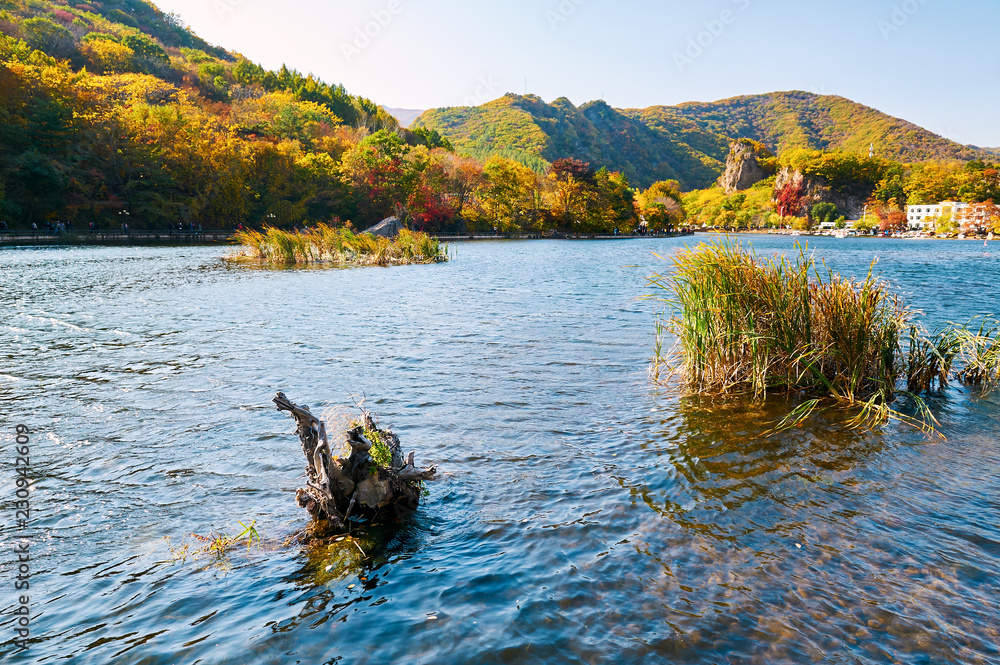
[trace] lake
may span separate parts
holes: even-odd
[[[828,414],[777,437],[760,436],[782,412],[783,404],[687,398],[648,379],[658,305],[645,299],[647,275],[667,265],[659,258],[699,238],[462,243],[448,264],[391,268],[262,270],[223,262],[220,248],[9,248],[0,250],[0,401],[2,405],[0,654],[7,663],[127,663],[1000,663],[1000,400],[955,387],[930,401],[947,439],[930,439],[896,424],[868,434],[847,431],[842,415]],[[278,390],[318,411],[363,404],[441,475],[414,517],[358,536],[365,552],[344,543],[289,544],[308,518],[293,500],[305,467],[292,420],[269,402]],[[897,286],[928,326],[1000,312],[1000,249],[971,242],[818,238],[809,249],[842,274],[862,275],[877,255],[876,270]],[[14,656],[14,436],[17,423],[32,429],[32,640],[29,652]],[[197,534],[236,533],[255,520],[262,547],[237,549],[225,560],[171,554]],[[790,237],[744,237],[764,253],[791,250]]]

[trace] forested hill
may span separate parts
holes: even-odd
[[[967,160],[991,157],[987,150],[955,143],[913,124],[843,98],[800,92],[780,92],[768,94],[738,97],[711,103],[692,103],[636,109],[615,109],[600,101],[577,107],[564,97],[547,104],[537,96],[509,95],[481,106],[437,109],[425,112],[413,126],[437,130],[460,151],[482,159],[498,153],[539,170],[558,158],[572,157],[624,172],[635,185],[646,186],[657,180],[676,179],[687,189],[709,186],[722,172],[731,140],[743,137],[758,140],[777,153],[794,148],[837,149],[866,154],[873,142],[879,157],[905,162]]]
[[[173,17],[145,0],[101,0],[70,4],[56,0],[0,0],[0,218],[17,227],[57,220],[118,225],[128,219],[134,227],[162,228],[168,223],[187,222],[218,226],[240,221],[266,221],[289,225],[338,217],[360,221],[358,203],[341,178],[340,158],[371,131],[398,129],[397,121],[371,101],[294,70],[269,71],[234,53],[207,44]]]

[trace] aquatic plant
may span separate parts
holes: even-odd
[[[960,348],[959,353],[963,365],[956,375],[959,380],[969,385],[980,387],[984,395],[995,391],[1000,385],[1000,322],[988,317],[980,320],[978,330],[973,331],[971,322],[957,329],[956,334]]]
[[[824,404],[854,409],[849,427],[870,428],[895,419],[932,433],[937,423],[920,394],[944,390],[953,378],[988,392],[1000,385],[1000,322],[984,318],[976,331],[971,325],[950,324],[932,335],[912,320],[912,314],[884,280],[874,277],[874,261],[863,280],[848,279],[818,266],[801,245],[793,261],[783,256],[763,259],[733,240],[685,249],[673,257],[671,273],[650,277],[650,284],[666,293],[659,298],[673,307],[668,321],[658,320],[653,375],[658,381],[663,369],[680,376],[687,389],[698,394],[746,393],[758,400],[773,392],[797,393],[803,400],[774,429],[796,426]],[[909,396],[916,413],[910,416],[890,406],[899,396]],[[662,340],[668,332],[676,336],[676,344],[665,354]]]
[[[935,389],[941,390],[947,387],[954,363],[960,353],[962,346],[962,337],[958,329],[950,326],[931,335],[921,334],[922,328],[915,325],[910,327],[906,371],[907,390],[914,393],[929,392]]]
[[[260,545],[261,539],[256,527],[255,519],[248,525],[238,522],[243,529],[240,533],[234,536],[230,536],[224,533],[214,531],[208,536],[203,536],[196,534],[190,534],[193,538],[202,543],[201,547],[191,552],[189,542],[177,548],[169,547],[173,557],[182,561],[186,560],[189,554],[196,556],[208,554],[219,560],[223,560],[237,545],[244,543],[248,549],[255,544]]]
[[[448,260],[447,247],[443,247],[438,240],[420,232],[401,229],[396,238],[390,239],[369,234],[358,234],[347,228],[319,224],[313,229],[291,232],[269,227],[263,231],[245,230],[236,234],[235,239],[244,248],[243,252],[230,258],[234,260],[249,260],[283,264],[329,263],[344,265],[386,266],[390,265],[443,262]]]
[[[874,263],[863,280],[848,279],[818,266],[802,246],[793,261],[785,257],[761,258],[738,242],[724,241],[682,251],[673,258],[673,271],[668,275],[653,275],[650,283],[666,293],[662,298],[675,310],[663,328],[677,336],[676,346],[665,354],[660,349],[653,363],[670,367],[672,373],[679,373],[687,387],[695,393],[748,393],[758,399],[776,391],[799,392],[809,396],[778,427],[783,428],[798,424],[826,400],[858,410],[852,426],[872,426],[891,418],[912,422],[925,430],[933,426],[925,410],[917,420],[889,409],[901,371],[899,339],[911,316],[886,282],[873,276]]]
[[[213,532],[207,540],[207,544],[200,550],[221,558],[225,556],[233,548],[244,540],[248,548],[256,542],[260,543],[260,537],[256,529],[256,522],[252,521],[249,526],[239,522],[240,525],[244,530],[235,536],[229,536],[225,534]]]

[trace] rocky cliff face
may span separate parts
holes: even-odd
[[[754,141],[742,139],[731,143],[725,171],[719,180],[720,186],[729,194],[748,189],[757,183],[773,175],[760,161],[770,156],[765,147]]]
[[[843,215],[848,219],[857,219],[861,217],[866,202],[872,191],[862,192],[842,192],[832,188],[825,178],[814,176],[806,175],[791,167],[784,167],[778,172],[775,183],[775,193],[779,192],[789,186],[798,190],[800,203],[803,208],[800,214],[804,214],[814,205],[821,202],[833,203],[837,208],[839,215]]]

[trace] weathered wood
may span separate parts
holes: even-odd
[[[404,461],[398,437],[389,430],[379,429],[369,411],[363,411],[358,423],[344,434],[344,439],[351,452],[347,458],[335,458],[332,453],[324,422],[312,414],[308,406],[296,405],[280,392],[273,400],[279,411],[288,411],[297,423],[296,430],[307,465],[307,485],[296,490],[296,502],[318,520],[325,520],[335,529],[345,529],[349,518],[356,512],[358,517],[371,519],[388,510],[403,511],[416,509],[419,503],[422,482],[436,477],[436,468],[419,469],[415,465],[413,451]],[[390,460],[387,466],[381,466],[372,456],[372,451],[378,447],[383,458],[387,447]]]

